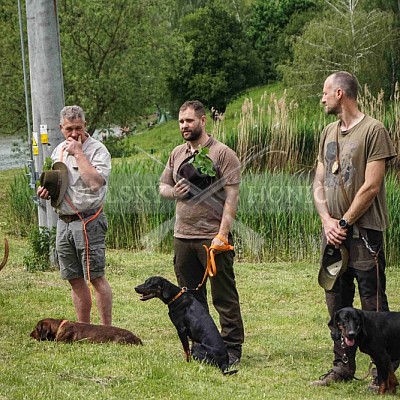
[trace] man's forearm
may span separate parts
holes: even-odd
[[[224,188],[226,193],[226,198],[223,210],[220,227],[218,233],[223,237],[227,238],[231,230],[236,216],[239,197],[239,185],[233,185]]]
[[[162,182],[159,186],[159,192],[161,196],[167,199],[173,200],[176,199],[176,195],[174,187],[163,183]]]
[[[104,179],[86,157],[84,153],[78,153],[74,155],[78,168],[81,177],[84,183],[93,191],[98,191],[105,183]]]

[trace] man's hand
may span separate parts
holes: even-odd
[[[338,220],[334,219],[335,218],[330,218],[329,220],[324,223],[324,231],[327,241],[327,243],[336,246],[334,247],[339,247],[340,244],[346,239],[347,233],[347,229],[345,228],[341,228],[338,223]]]
[[[190,184],[183,178],[176,183],[173,189],[174,197],[177,198],[181,199],[185,198],[188,194],[190,190]]]
[[[82,144],[81,140],[76,140],[71,137],[69,137],[66,141],[64,145],[64,149],[71,155],[76,156],[74,155],[78,154],[82,153]]]
[[[42,199],[46,200],[50,199],[50,197],[49,193],[47,189],[41,186],[39,186],[37,190],[37,193],[38,197],[42,198]]]

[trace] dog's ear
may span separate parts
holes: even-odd
[[[162,293],[162,297],[165,299],[169,299],[171,296],[171,290],[170,285],[167,284],[167,282],[162,282],[158,287],[161,293]]]
[[[47,340],[47,325],[44,321],[40,323],[37,329],[40,339],[41,340]]]
[[[333,327],[331,330],[331,336],[334,341],[339,340],[341,337],[341,330],[340,330],[338,325],[340,322],[340,310],[334,313],[333,320]]]
[[[365,315],[363,311],[361,310],[357,310],[358,318],[359,318],[359,322],[360,326],[359,327],[359,331],[364,335],[362,336],[367,337],[367,334],[365,320]]]
[[[53,331],[51,323],[47,321],[43,321],[40,326],[39,331],[40,329],[40,340],[44,340],[53,341],[55,338],[54,331]]]

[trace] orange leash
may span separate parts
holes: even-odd
[[[76,208],[72,203],[68,196],[65,196],[65,198],[68,203],[75,212],[81,221],[83,226],[83,231],[85,239],[86,259],[87,280],[89,288],[90,288],[91,297],[93,300],[93,286],[91,282],[90,273],[90,252],[89,241],[86,228],[86,225],[90,222],[97,218],[98,216],[101,212],[104,206],[100,206],[100,207],[97,211],[91,218],[86,221],[85,221],[79,213]]]
[[[197,290],[203,285],[208,276],[213,277],[217,274],[217,267],[215,259],[215,255],[220,252],[225,251],[234,250],[234,246],[230,245],[228,241],[221,235],[217,234],[216,238],[220,239],[225,245],[212,245],[209,247],[203,245],[206,251],[207,255],[207,264],[206,268],[205,273],[201,282],[196,289]]]
[[[77,209],[66,194],[64,197],[81,221],[83,225],[83,231],[85,239],[86,259],[87,280],[90,291],[92,305],[93,303],[93,286],[91,282],[90,273],[90,256],[89,252],[90,250],[89,246],[89,242],[86,229],[86,225],[90,222],[97,218],[103,208],[102,204],[97,211],[90,219],[86,221],[82,218]],[[60,161],[63,162],[63,149],[61,149],[61,154]],[[81,143],[81,138],[79,135],[78,141]]]

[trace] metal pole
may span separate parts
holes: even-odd
[[[51,155],[54,148],[64,139],[59,127],[59,113],[64,105],[64,98],[59,31],[57,11],[57,2],[53,0],[26,0],[27,26],[31,91],[32,123],[33,135],[37,135],[38,155],[34,150],[35,170],[42,173],[44,160]],[[57,217],[49,201],[40,200],[38,210],[39,227],[51,228],[56,225]]]
[[[30,186],[33,190],[36,185],[36,181],[38,178],[35,169],[33,157],[32,140],[31,119],[30,121],[29,102],[28,89],[25,56],[25,52],[24,39],[22,17],[22,13],[21,2],[22,1],[18,0],[18,12],[19,20],[20,36],[21,48],[22,60],[24,83],[25,101],[26,111],[26,115],[28,138],[28,144],[30,159],[28,160],[30,172]]]

